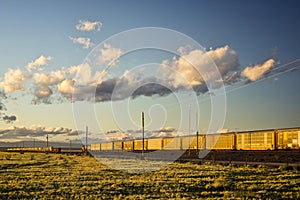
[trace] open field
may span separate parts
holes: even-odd
[[[180,199],[237,199],[252,198],[275,199],[300,199],[300,174],[295,167],[289,167],[269,168],[262,166],[251,167],[247,166],[219,165],[184,163],[173,163],[157,171],[138,174],[133,174],[115,170],[107,167],[99,162],[94,158],[87,156],[77,156],[54,154],[12,153],[0,152],[0,199],[117,199],[163,199],[167,198]],[[119,160],[119,163],[125,165],[130,168],[131,160]],[[159,164],[157,161],[153,161],[152,165]]]

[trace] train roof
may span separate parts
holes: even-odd
[[[224,135],[237,134],[250,133],[259,132],[276,131],[294,130],[300,130],[300,127],[291,127],[287,128],[282,128],[264,129],[259,130],[237,131],[233,131],[222,133],[212,133],[208,134],[204,133],[200,133],[198,134],[199,136],[216,135]],[[172,136],[160,137],[162,136],[156,137],[150,137],[144,138],[145,140],[150,139],[174,138],[187,137],[194,137],[197,135],[195,134],[191,135],[184,135]],[[102,142],[99,143],[103,143],[120,142],[128,141],[141,140],[143,139],[141,138],[137,138],[129,139],[128,137],[128,139],[110,141]],[[97,144],[99,144],[98,142]]]

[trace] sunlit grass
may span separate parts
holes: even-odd
[[[294,169],[278,168],[268,168],[261,166],[256,167],[242,166],[232,166],[212,165],[208,164],[202,165],[190,163],[173,163],[157,171],[137,174],[137,173],[132,174],[112,169],[102,164],[92,157],[86,156],[77,156],[53,154],[7,153],[0,153],[0,199],[116,199],[163,199],[167,198],[180,199],[242,199],[246,198],[283,199],[300,199],[300,173]],[[130,160],[119,160],[121,164],[130,166]],[[105,162],[109,162],[108,158]]]

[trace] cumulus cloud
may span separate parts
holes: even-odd
[[[74,43],[80,44],[84,46],[83,47],[84,49],[88,49],[94,46],[94,43],[92,43],[90,38],[79,37],[77,38],[69,37],[73,42]]]
[[[44,65],[47,65],[48,61],[49,61],[53,58],[50,56],[44,57],[46,56],[42,55],[41,56],[33,61],[29,62],[26,67],[30,72],[32,69],[36,69],[40,70],[43,68],[36,68]]]
[[[102,23],[99,21],[93,21],[95,22],[84,20],[79,20],[79,22],[76,26],[76,29],[82,31],[91,31],[95,30],[100,31],[102,26]]]
[[[188,50],[180,49],[182,55],[170,61],[164,61],[158,69],[159,77],[154,74],[147,74],[140,72],[136,73],[129,71],[125,71],[121,76],[103,80],[102,79],[105,74],[102,71],[101,76],[96,76],[99,81],[97,82],[93,81],[96,85],[87,84],[89,80],[93,80],[89,66],[82,66],[83,72],[85,73],[74,79],[77,81],[77,85],[84,85],[78,83],[84,83],[87,85],[73,88],[73,100],[81,100],[92,99],[97,102],[121,100],[131,97],[135,98],[139,96],[154,96],[152,95],[164,96],[179,90],[193,89],[198,93],[205,93],[208,89],[205,82],[214,83],[216,88],[218,83],[216,79],[218,77],[216,73],[211,70],[211,59],[215,62],[222,78],[226,78],[227,82],[234,80],[236,74],[232,74],[228,75],[230,71],[236,70],[238,68],[239,64],[236,52],[227,46],[205,52],[200,50]],[[108,49],[113,49],[110,45],[105,44],[101,52],[102,63],[106,62],[110,62],[120,55],[122,51],[108,51]],[[118,55],[116,56],[103,56],[106,55],[113,55]],[[117,53],[111,53],[112,52],[119,52]]]
[[[81,65],[72,66],[58,70],[47,72],[38,72],[33,74],[32,77],[33,83],[35,87],[33,95],[34,95],[33,102],[34,104],[39,103],[51,103],[50,95],[59,94],[66,98],[66,100],[86,100],[91,99],[94,95],[97,85],[102,82],[103,77],[106,73],[106,71],[92,73],[91,67],[87,64],[79,64]],[[75,79],[76,81],[76,88],[75,85]],[[71,98],[73,95],[73,99]]]
[[[239,67],[239,63],[237,53],[228,46],[222,47],[214,50],[212,49],[206,52],[198,49],[192,50],[187,50],[182,47],[178,50],[182,55],[177,58],[176,57],[171,61],[167,60],[163,61],[159,70],[167,78],[174,88],[187,88],[192,87],[197,93],[206,92],[207,87],[206,86],[207,83],[217,85],[217,79],[220,75],[223,79],[230,71],[235,70]],[[218,70],[217,72],[212,70],[212,65],[211,58],[216,65]]]
[[[4,76],[4,81],[0,82],[0,87],[4,88],[4,92],[7,93],[11,93],[18,90],[21,91],[25,90],[24,89],[23,84],[28,78],[23,71],[18,68],[19,69],[8,69]]]
[[[114,76],[107,70],[98,71],[94,71],[88,63],[72,66],[51,71],[46,71],[24,72],[19,69],[8,69],[0,85],[5,93],[11,93],[18,90],[25,91],[24,85],[26,80],[30,79],[33,86],[28,90],[33,96],[32,103],[51,103],[55,101],[93,101],[98,102],[122,100],[128,98],[136,98],[140,96],[165,96],[171,93],[186,90],[194,90],[198,95],[207,92],[209,87],[218,88],[222,84],[234,84],[245,79],[252,81],[256,81],[262,76],[268,76],[275,62],[272,58],[263,63],[246,67],[241,73],[239,70],[239,63],[237,53],[228,46],[222,47],[205,51],[188,47],[182,47],[178,49],[180,55],[176,56],[169,60],[164,60],[153,73],[145,73],[145,69],[139,68],[134,70],[126,71],[118,77]],[[111,46],[110,44],[104,44],[104,46],[99,52],[98,61],[102,64],[113,66],[117,63],[122,52],[122,50]],[[33,63],[46,64],[48,59],[45,57],[40,57]],[[211,70],[216,64],[217,72]],[[35,66],[39,64],[31,64],[31,70]]]
[[[250,81],[255,81],[259,79],[271,69],[274,67],[275,61],[274,59],[270,59],[261,64],[259,64],[252,66],[248,66],[243,70],[241,74],[245,77]]]
[[[152,95],[164,96],[169,94],[173,91],[166,85],[169,83],[164,83],[164,80],[158,78],[154,76],[150,76],[145,78],[142,77],[138,74],[131,73],[127,71],[125,71],[121,78],[113,78],[105,80],[98,84],[97,85],[96,90],[91,91],[94,98],[96,102],[100,102],[114,100],[112,101],[122,100],[130,97],[135,98],[139,96],[154,96]]]
[[[73,80],[67,79],[63,81],[59,84],[58,85],[58,91],[62,93],[68,94],[72,94],[74,91],[74,83],[75,81]]]
[[[58,70],[56,71],[52,71],[49,73],[37,73],[33,74],[34,84],[37,86],[44,86],[55,85],[59,83],[65,79],[66,73],[65,71]]]
[[[110,44],[104,43],[104,47],[100,50],[100,53],[99,60],[101,64],[105,64],[109,66],[115,66],[117,63],[122,53],[122,51],[121,49],[112,47]]]

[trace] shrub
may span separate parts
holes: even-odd
[[[10,154],[6,154],[5,157],[6,160],[11,160],[11,155]]]

